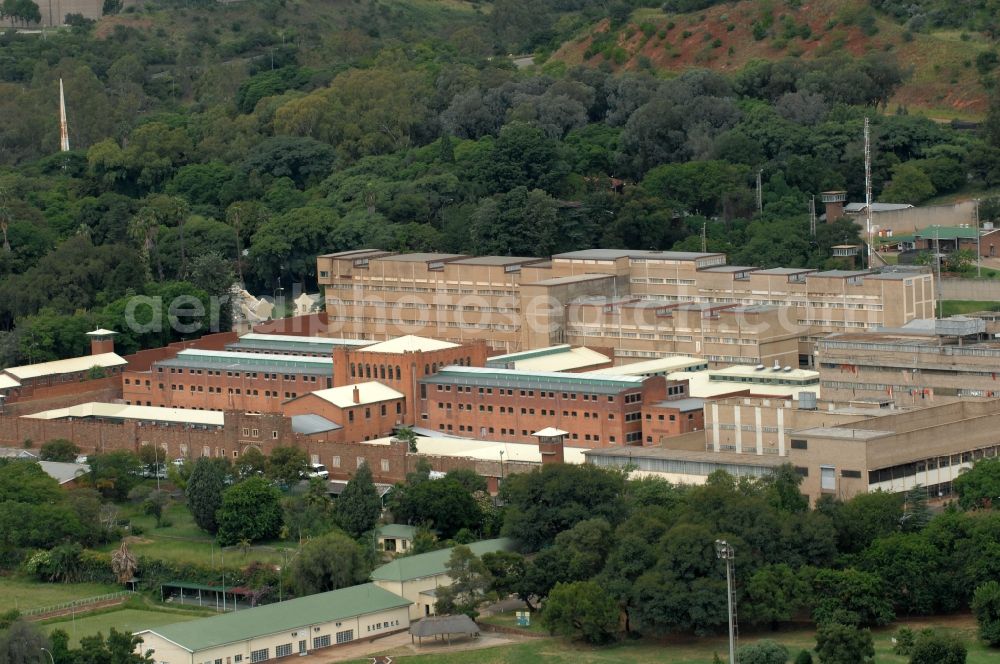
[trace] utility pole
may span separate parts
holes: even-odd
[[[762,213],[762,169],[758,169],[756,177],[756,201],[757,209],[758,213]]]
[[[977,254],[976,260],[977,266],[977,278],[981,278],[981,235],[979,211],[980,199],[975,199],[975,213],[977,248],[976,250]]]
[[[701,250],[703,253],[707,253],[707,219],[703,220],[701,236]]]
[[[60,151],[65,152],[70,151],[66,110],[63,83],[61,77],[59,80],[59,89],[60,95],[59,99],[60,121]]]
[[[870,137],[869,118],[865,116],[864,125],[864,148],[865,182],[866,220],[866,245],[867,267],[870,270],[872,266],[872,239],[871,235],[872,231],[872,204],[871,195],[872,189],[871,166],[871,156]]]
[[[940,319],[943,313],[942,307],[941,278],[941,257],[939,239],[940,227],[935,227],[935,253],[936,275],[936,287],[938,310],[937,318]]]
[[[811,196],[810,199],[809,209],[810,215],[810,232],[811,236],[815,237],[817,229],[817,221],[815,205],[815,196]]]
[[[736,632],[735,619],[735,605],[732,580],[735,552],[733,547],[726,540],[715,540],[715,546],[717,558],[724,561],[726,568],[727,592],[728,619],[729,639],[729,664],[736,664],[735,653]]]

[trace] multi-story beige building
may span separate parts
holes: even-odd
[[[1000,366],[1000,342],[979,340],[989,337],[986,322],[977,318],[953,317],[948,319],[923,321],[899,329],[851,334],[836,334],[820,340],[816,346],[822,391],[825,398],[841,400],[864,399],[889,400],[901,405],[919,405],[950,402],[960,399],[1000,397],[1000,382],[997,377]]]
[[[481,338],[496,348],[511,351],[569,343],[614,346],[617,358],[625,362],[674,354],[693,354],[713,358],[713,363],[812,364],[814,339],[829,333],[901,326],[913,319],[933,316],[935,301],[932,275],[925,269],[886,272],[792,269],[763,269],[726,265],[724,254],[710,253],[598,249],[557,254],[550,259],[425,253],[395,254],[378,250],[357,250],[318,257],[319,282],[325,287],[329,334],[351,338],[379,338],[415,334],[461,342]]]
[[[955,402],[918,408],[900,408],[887,401],[836,403],[800,397],[798,401],[777,398],[737,397],[715,401],[705,406],[705,431],[664,439],[662,447],[618,447],[585,451],[588,462],[606,466],[633,466],[641,473],[665,476],[676,482],[702,483],[712,471],[721,469],[739,476],[765,476],[781,463],[790,463],[803,478],[801,490],[813,500],[827,494],[846,499],[858,494],[878,490],[901,492],[921,486],[932,496],[950,495],[954,478],[978,459],[1000,456],[1000,399]]]

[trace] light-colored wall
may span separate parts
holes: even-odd
[[[451,579],[445,573],[402,582],[376,580],[373,584],[413,602],[409,608],[409,620],[418,620],[426,615],[435,615],[434,604],[435,600],[432,596],[421,595],[421,592],[432,590],[438,587],[451,585]]]
[[[916,207],[902,210],[873,214],[872,223],[874,232],[891,229],[895,235],[908,234],[934,225],[947,226],[958,226],[966,224],[975,225],[975,204],[972,200],[949,205]],[[863,227],[867,218],[864,215],[848,217]]]
[[[142,634],[144,641],[141,647],[142,651],[154,649],[153,660],[158,663],[175,664],[211,664],[219,658],[226,664],[235,664],[236,655],[242,656],[242,664],[250,664],[250,652],[268,647],[270,660],[275,659],[275,650],[278,645],[292,644],[292,656],[298,656],[298,642],[303,639],[307,640],[307,650],[312,651],[313,638],[330,635],[332,646],[336,646],[336,633],[354,629],[354,640],[369,639],[409,628],[409,612],[406,607],[394,609],[346,619],[338,622],[327,622],[305,625],[299,628],[275,634],[263,635],[240,642],[198,651],[192,654],[154,634]],[[380,629],[370,629],[379,623],[386,625]]]

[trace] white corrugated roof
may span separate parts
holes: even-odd
[[[95,366],[107,368],[126,365],[127,361],[115,353],[103,353],[105,354],[90,355],[67,359],[8,368],[5,371],[12,376],[22,381],[40,377],[86,371]]]
[[[253,341],[268,341],[281,342],[310,343],[320,345],[356,345],[360,346],[373,344],[371,340],[359,340],[312,336],[308,336],[253,333],[248,333],[240,337],[240,340]]]
[[[514,361],[515,370],[532,371],[564,371],[610,362],[611,358],[589,348],[582,347],[568,348],[562,352],[532,357]]]
[[[552,427],[547,427],[533,433],[532,436],[543,437],[554,437],[565,436],[569,435],[569,432],[559,429]]]
[[[511,443],[451,437],[418,437],[416,441],[419,454],[442,456],[463,457],[486,461],[500,461],[502,450],[504,462],[517,461],[522,462],[541,463],[542,458],[537,444],[521,443]],[[564,446],[564,462],[572,464],[581,464],[585,462],[584,448]],[[361,444],[388,445],[390,438],[384,438],[365,442]]]
[[[738,382],[735,378],[731,381],[711,381],[709,376],[718,371],[708,370],[693,372],[673,372],[667,375],[668,380],[685,380],[689,382],[688,393],[690,397],[705,399],[740,391],[747,391],[752,394],[766,396],[790,396],[797,399],[800,392],[811,392],[819,396],[821,392],[821,384],[796,385],[757,384],[750,382]]]
[[[0,373],[0,390],[8,389],[18,387],[20,386],[20,382],[12,377],[5,374]]]
[[[114,331],[102,328],[99,328],[87,333],[86,336],[104,336],[117,335],[118,333]]]
[[[70,418],[80,418],[101,417],[121,419],[220,426],[224,425],[224,413],[215,411],[117,404],[100,402],[89,402],[65,408],[51,410],[23,416],[27,418],[51,420]]]
[[[707,366],[707,361],[703,359],[689,356],[670,356],[656,359],[643,361],[589,371],[587,374],[604,375],[626,375],[637,376],[658,373],[680,371],[693,366]]]
[[[458,347],[458,344],[441,340],[411,335],[407,335],[368,346],[360,350],[367,352],[398,353],[443,350]]]
[[[369,404],[387,400],[404,398],[403,394],[381,383],[373,381],[362,383],[342,386],[312,392],[312,394],[340,408],[347,408],[352,406]],[[354,401],[354,388],[358,389],[359,402]]]

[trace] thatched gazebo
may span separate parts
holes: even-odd
[[[416,638],[418,643],[422,643],[422,638],[429,637],[439,638],[443,637],[450,646],[450,639],[452,635],[469,635],[473,637],[478,637],[480,632],[478,625],[464,613],[459,615],[431,616],[425,617],[410,625],[411,642]]]

